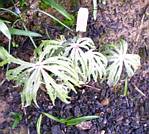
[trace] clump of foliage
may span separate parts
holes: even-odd
[[[37,33],[29,31],[26,26],[24,17],[22,17],[23,11],[21,13],[20,8],[22,7],[26,5],[27,3],[27,1],[25,0],[19,0],[20,7],[18,9],[19,5],[12,0],[7,0],[9,1],[2,1],[0,4],[0,11],[5,12],[7,12],[15,16],[15,20],[10,29],[6,24],[7,23],[11,23],[11,22],[4,20],[0,19],[0,32],[2,32],[9,40],[9,53],[10,51],[12,36],[13,35],[28,36],[33,44],[35,48],[37,47],[32,37],[41,37],[41,35]],[[31,12],[39,12],[45,15],[46,15],[51,18],[56,22],[63,26],[64,27],[70,30],[72,29],[67,25],[73,26],[71,25],[74,25],[74,20],[75,20],[74,16],[68,13],[63,6],[62,6],[54,0],[39,0],[38,2],[43,4],[44,5],[48,7],[50,7],[56,10],[62,15],[66,18],[65,19],[64,23],[59,19],[49,13],[48,13],[43,10],[39,9],[39,7],[35,8],[32,8],[33,11]],[[12,3],[14,6],[15,11],[10,10],[9,8],[5,8],[5,6],[3,4],[8,2],[8,3]],[[22,26],[25,30],[14,28],[14,24],[18,23],[16,22],[21,22],[22,24]],[[65,20],[67,23],[68,24],[65,24]],[[2,3],[2,8],[1,6]]]
[[[9,54],[4,48],[0,47],[0,58],[3,60],[1,64],[14,63],[18,65],[15,69],[9,69],[7,72],[7,78],[10,80],[15,80],[18,84],[23,85],[24,88],[22,94],[21,92],[23,106],[30,106],[32,101],[38,106],[36,99],[37,97],[37,93],[40,87],[41,86],[45,88],[47,93],[54,104],[55,100],[57,97],[65,103],[69,103],[70,98],[68,95],[69,91],[72,90],[76,93],[75,86],[79,87],[83,84],[85,84],[91,80],[98,81],[98,79],[107,79],[109,85],[116,85],[119,80],[124,66],[127,73],[128,77],[132,76],[140,65],[140,57],[135,54],[127,54],[128,45],[126,41],[122,40],[116,45],[110,46],[107,50],[105,56],[98,51],[95,47],[94,42],[90,38],[84,37],[86,38],[75,38],[67,40],[58,41],[54,40],[50,40],[44,41],[38,48],[35,52],[35,56],[32,62],[27,62],[16,58]]]
[[[108,83],[111,87],[111,85],[116,85],[117,83],[120,79],[121,73],[122,75],[122,70],[125,69],[128,77],[129,77],[133,76],[135,72],[138,68],[140,65],[140,56],[136,54],[128,54],[127,51],[128,47],[128,43],[124,40],[122,40],[116,45],[110,45],[110,49],[107,52],[107,57],[109,64],[107,68],[108,82]],[[126,68],[123,68],[124,67]]]
[[[84,38],[75,38],[67,41],[63,43],[65,46],[65,50],[64,54],[65,56],[70,58],[73,62],[76,70],[79,76],[80,82],[84,83],[89,82],[92,77],[94,81],[97,81],[98,78],[101,78],[106,75],[106,72],[107,60],[105,56],[97,51],[95,48],[95,45],[92,39],[86,37]]]
[[[51,99],[54,105],[54,102],[57,97],[61,99],[64,103],[69,103],[70,102],[66,99],[69,99],[68,94],[70,89],[75,90],[74,86],[79,86],[78,82],[79,84],[77,73],[73,68],[74,68],[71,60],[61,55],[60,55],[56,52],[57,50],[62,48],[62,46],[58,45],[54,44],[56,45],[49,45],[45,47],[43,47],[41,51],[36,55],[33,61],[34,62],[27,62],[20,59],[18,59],[10,55],[5,49],[1,47],[0,50],[0,58],[9,63],[14,63],[18,65],[19,66],[13,69],[9,69],[7,73],[7,78],[10,80],[14,80],[19,84],[23,85],[24,88],[22,94],[21,92],[22,102],[23,106],[29,106],[33,100],[38,107],[38,105],[36,100],[37,92],[38,90],[41,85],[44,85],[46,89],[47,93]]]

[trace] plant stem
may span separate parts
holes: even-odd
[[[127,96],[128,92],[128,81],[127,76],[125,80],[124,91],[124,96]]]

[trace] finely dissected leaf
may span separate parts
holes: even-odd
[[[107,69],[108,75],[108,83],[109,85],[113,85],[117,84],[118,80],[119,81],[123,68],[124,65],[128,76],[131,77],[133,75],[140,65],[140,56],[136,54],[127,54],[128,45],[126,41],[122,40],[121,40],[118,46],[116,46],[109,51],[108,51],[107,55],[108,53],[107,59],[108,57],[109,65]]]
[[[87,81],[87,61],[85,53],[86,52],[92,48],[94,48],[95,47],[93,41],[89,38],[75,38],[71,40],[64,43],[65,47],[66,46],[64,54],[65,56],[70,58],[73,62],[75,66],[76,72],[78,72],[80,79],[80,81],[85,82]]]
[[[44,115],[51,119],[56,121],[60,123],[66,124],[68,126],[76,125],[81,123],[82,122],[95,119],[99,118],[99,116],[91,115],[93,116],[85,116],[74,118],[65,119],[61,118],[58,118],[52,115],[47,113],[43,113]]]
[[[106,76],[106,71],[107,61],[106,57],[102,54],[98,52],[96,52],[93,50],[88,50],[90,51],[86,52],[87,61],[88,71],[88,81],[89,81],[93,78],[94,81],[97,81],[98,77],[101,79],[105,76]]]
[[[38,33],[24,30],[14,28],[10,28],[9,30],[12,35],[26,36],[37,37],[42,37],[42,35]]]
[[[9,30],[7,26],[4,22],[5,21],[0,20],[0,30],[10,41],[11,39],[11,35]]]
[[[2,60],[6,60],[6,59],[13,63],[18,64],[16,68],[8,70],[6,75],[9,80],[14,80],[19,84],[23,85],[25,87],[24,88],[21,94],[22,104],[24,106],[28,106],[30,105],[32,101],[38,106],[36,99],[37,97],[37,93],[41,84],[43,84],[47,90],[47,93],[51,99],[54,105],[54,102],[57,97],[66,103],[69,103],[68,99],[71,99],[68,95],[69,91],[71,90],[75,91],[74,85],[75,86],[79,86],[79,81],[77,73],[75,72],[73,64],[71,60],[63,56],[60,56],[53,51],[58,51],[56,50],[60,48],[63,46],[49,45],[46,46],[42,48],[41,46],[41,51],[36,56],[34,61],[32,62],[27,62],[16,58],[10,55],[5,49],[1,47],[0,50],[0,57]]]
[[[82,80],[82,84],[89,81],[92,77],[96,82],[98,77],[102,78],[106,73],[105,67],[107,66],[107,60],[105,56],[100,53],[95,51],[95,46],[93,42],[90,38],[86,38],[86,37],[84,38],[76,38],[66,42],[64,42],[65,47],[66,46],[64,54],[65,56],[70,58],[73,62],[75,66],[76,72],[78,72],[80,79],[81,82]]]
[[[38,90],[41,84],[41,75],[40,68],[38,68],[34,70],[29,77],[29,79],[25,82],[24,89],[21,95],[22,99],[22,102],[23,106],[29,106],[31,104],[32,100],[33,100],[36,105],[38,106],[36,99],[37,93]]]
[[[42,118],[42,114],[40,114],[39,118],[38,118],[36,126],[37,132],[37,134],[41,134],[41,126]]]
[[[55,80],[48,75],[43,69],[42,71],[43,79],[44,79],[48,95],[49,95],[51,99],[53,104],[54,104],[54,102],[57,96],[58,97],[63,101],[63,102],[68,103],[70,102],[66,99],[69,99],[68,95],[68,91],[64,89],[61,85],[57,84]]]
[[[8,63],[12,61],[13,60],[16,62],[18,62],[18,60],[12,56],[6,51],[8,50],[6,50],[2,47],[0,47],[0,59],[3,60],[3,61]]]
[[[71,20],[71,15],[59,4],[55,2],[57,1],[53,0],[42,0],[42,3],[43,1],[46,5],[50,6],[55,9],[65,17],[70,20]]]

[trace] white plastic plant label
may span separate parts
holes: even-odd
[[[78,12],[77,20],[76,31],[77,32],[86,32],[88,17],[89,13],[87,8],[80,8]]]

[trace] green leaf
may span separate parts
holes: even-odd
[[[15,112],[11,112],[11,114],[13,118],[13,120],[12,129],[16,128],[18,124],[19,124],[22,119],[22,114]]]
[[[106,74],[106,69],[105,69],[107,65],[107,60],[105,56],[100,53],[95,51],[95,45],[93,41],[89,38],[86,37],[82,38],[75,38],[68,41],[66,41],[62,44],[66,47],[64,54],[65,56],[70,58],[73,61],[77,74],[78,72],[80,83],[83,83],[81,84],[88,82],[93,78],[94,81],[97,81],[98,77],[101,78],[105,76]]]
[[[36,126],[37,134],[41,134],[41,126],[42,118],[42,114],[40,114],[39,118],[38,118]]]
[[[13,58],[13,56],[12,56],[4,49],[5,48],[0,46],[0,59],[5,60],[3,61],[7,60],[9,63]]]
[[[124,91],[124,96],[127,96],[128,92],[128,80],[126,76],[125,80]]]
[[[65,121],[62,120],[64,119],[60,119],[52,115],[47,113],[43,113],[44,115],[51,119],[60,123],[64,123]]]
[[[11,39],[11,35],[9,30],[7,26],[4,22],[5,21],[0,20],[0,30],[10,41]]]
[[[68,58],[54,54],[56,50],[60,48],[63,46],[61,46],[47,45],[49,46],[41,47],[41,50],[39,50],[39,55],[35,55],[34,61],[30,62],[27,62],[20,59],[18,59],[12,56],[2,47],[0,47],[0,58],[3,60],[9,59],[9,62],[14,63],[18,65],[16,68],[11,69],[7,71],[6,75],[8,80],[14,80],[20,84],[24,87],[22,92],[21,94],[22,106],[27,106],[31,105],[32,101],[38,106],[36,98],[37,98],[37,93],[41,84],[46,88],[47,93],[52,101],[53,105],[57,97],[62,101],[66,103],[69,103],[68,99],[71,99],[68,95],[69,91],[71,90],[75,91],[75,86],[79,86],[79,81],[78,76],[74,69],[74,67],[72,61]]]
[[[112,47],[111,46],[111,51],[109,48],[108,52],[106,52],[109,64],[108,68],[107,69],[108,79],[108,83],[110,86],[115,85],[116,85],[120,78],[123,68],[123,66],[125,67],[127,75],[126,77],[131,77],[133,75],[140,65],[140,56],[136,54],[127,54],[128,45],[126,41],[125,40],[121,40],[116,46]]]
[[[72,20],[71,15],[59,4],[54,1],[56,0],[42,0],[42,2],[51,7],[55,9],[65,17],[70,20]]]
[[[29,36],[34,37],[42,37],[42,35],[35,32],[28,31],[14,28],[11,28],[9,29],[11,34],[14,35],[24,36],[28,36],[29,38]]]
[[[61,118],[58,118],[52,115],[47,113],[43,113],[44,115],[51,119],[60,123],[66,124],[68,126],[76,125],[81,123],[82,122],[95,119],[99,118],[99,116],[91,115],[93,116],[85,116],[74,118],[65,119]]]
[[[72,29],[66,25],[61,21],[52,15],[43,11],[39,9],[38,11],[48,16],[59,23],[63,26],[72,31]]]
[[[4,65],[9,63],[9,60],[2,60],[4,61],[0,62],[0,67],[3,67]]]
[[[19,3],[22,8],[25,4],[25,1],[27,0],[19,0]]]
[[[80,124],[82,122],[91,120],[99,118],[99,116],[91,115],[93,116],[86,116],[80,117],[69,119],[66,120],[66,125],[69,126]]]

